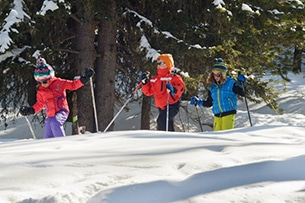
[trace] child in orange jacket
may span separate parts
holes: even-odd
[[[172,74],[170,70],[174,67],[174,62],[173,58],[171,54],[160,54],[157,59],[157,74],[150,79],[149,80],[150,75],[148,71],[142,75],[142,85],[143,83],[142,92],[147,96],[154,96],[155,104],[159,111],[159,115],[157,119],[157,130],[166,130],[166,126],[168,126],[168,131],[174,131],[173,119],[179,111],[180,103],[180,99],[184,91],[185,85],[182,79],[179,75]],[[167,106],[169,107],[168,124],[167,123]]]

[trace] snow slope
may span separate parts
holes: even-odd
[[[281,108],[285,109],[287,113],[283,115],[276,115],[267,111],[263,105],[249,104],[253,127],[249,126],[248,114],[242,101],[237,116],[235,129],[221,132],[214,132],[208,127],[201,133],[195,118],[194,107],[184,103],[187,108],[193,112],[193,120],[185,117],[182,109],[180,115],[182,122],[177,117],[176,122],[177,132],[165,132],[153,130],[139,130],[139,104],[133,103],[129,104],[131,111],[127,112],[123,111],[116,122],[116,131],[91,133],[52,139],[40,139],[43,132],[38,123],[33,123],[35,131],[40,138],[36,140],[32,139],[24,118],[20,117],[5,130],[1,129],[0,134],[0,202],[7,203],[117,203],[157,203],[177,202],[181,203],[224,202],[305,202],[305,141],[303,83],[303,76],[295,76],[286,93],[279,99]],[[211,121],[210,109],[200,109],[202,122]],[[157,114],[153,113],[152,128],[155,124],[154,119]],[[66,132],[69,133],[69,125]]]

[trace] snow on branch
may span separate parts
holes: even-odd
[[[0,31],[0,53],[3,53],[9,48],[13,41],[12,40],[9,35],[10,31],[18,33],[18,30],[12,27],[15,24],[17,24],[23,21],[25,17],[30,18],[30,16],[26,14],[23,10],[23,1],[21,0],[14,0],[13,4],[14,6],[11,10],[7,17],[5,18],[3,27]]]
[[[58,9],[59,8],[57,4],[51,0],[45,0],[43,3],[43,4],[39,12],[37,12],[37,15],[45,15],[48,10],[49,10],[53,11]],[[58,2],[64,2],[62,1],[64,0],[60,1]]]
[[[4,61],[8,58],[12,57],[13,59],[21,54],[25,49],[30,48],[29,46],[25,46],[22,48],[16,48],[9,51],[7,51],[3,54],[0,55],[0,64],[3,60]],[[21,60],[20,58],[19,60]]]
[[[213,4],[217,7],[223,8],[221,7],[224,6],[225,6],[225,2],[222,0],[214,0],[212,4]]]
[[[132,10],[128,9],[126,12],[133,14],[134,16],[139,18],[140,20],[136,23],[136,27],[137,27],[142,31],[143,31],[142,24],[143,23],[150,26],[150,27],[154,28],[154,33],[158,34],[162,34],[165,38],[169,38],[173,39],[178,43],[184,43],[189,49],[193,48],[200,49],[206,49],[206,47],[203,47],[200,45],[199,44],[191,45],[178,38],[173,35],[168,31],[160,31],[153,25],[152,21],[143,16],[136,12]],[[153,49],[152,49],[148,40],[145,36],[142,36],[141,41],[140,48],[141,50],[146,49],[147,51],[147,58],[151,58],[153,61],[156,57],[156,53],[158,53],[159,52]]]
[[[151,58],[152,61],[155,61],[160,54],[159,54],[157,50],[153,49],[145,36],[144,35],[141,37],[140,44],[140,49],[141,51],[146,50],[146,58],[149,59]]]

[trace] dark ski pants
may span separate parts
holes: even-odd
[[[61,112],[56,113],[54,117],[50,117],[46,118],[45,123],[45,127],[44,138],[62,137],[65,136],[65,132],[63,126],[68,117],[68,113],[64,111],[59,111]]]
[[[174,129],[174,125],[173,118],[178,114],[180,105],[180,101],[174,104],[170,105],[169,106],[169,116],[168,131],[175,131]],[[166,127],[167,107],[163,110],[159,108],[159,115],[157,119],[157,130],[161,130],[165,131],[166,129]]]

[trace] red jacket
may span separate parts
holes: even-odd
[[[66,97],[66,90],[75,90],[83,86],[83,83],[79,80],[81,79],[73,80],[67,80],[55,77],[51,79],[49,86],[45,88],[41,84],[38,88],[36,99],[36,103],[32,106],[34,108],[35,112],[36,113],[40,111],[44,108],[46,108],[47,117],[52,117],[58,112],[62,110],[63,110],[69,113],[69,109]]]
[[[179,75],[174,75],[170,73],[170,69],[159,69],[157,75],[152,77],[149,82],[142,87],[142,92],[147,96],[155,95],[154,96],[156,108],[162,108],[160,109],[164,110],[167,104],[167,100],[169,99],[169,104],[173,104],[177,102],[178,102],[184,91],[185,85],[182,79]],[[166,88],[166,83],[168,82],[176,89],[176,93],[173,95],[169,95],[169,94]]]

